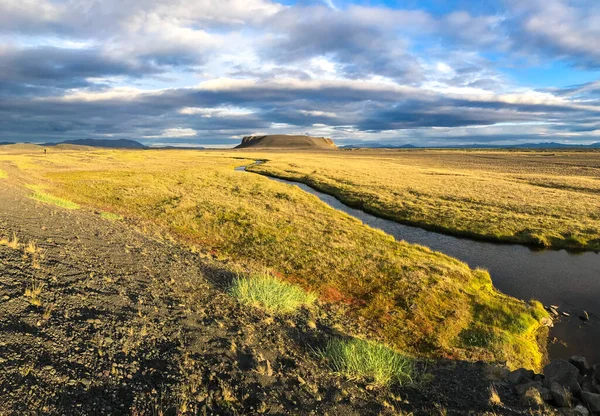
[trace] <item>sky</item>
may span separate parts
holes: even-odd
[[[479,2],[463,0],[304,0],[0,0],[0,142],[53,142],[72,139],[134,139],[151,146],[233,146],[245,135],[284,134],[307,134],[332,138],[339,144],[377,143],[428,146],[480,143],[501,145],[533,142],[600,143],[600,0],[492,0]]]

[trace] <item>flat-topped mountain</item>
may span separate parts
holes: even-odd
[[[303,135],[267,135],[263,136],[247,136],[243,138],[241,144],[235,147],[238,148],[284,148],[307,149],[337,150],[337,147],[333,141],[329,138],[305,136]]]

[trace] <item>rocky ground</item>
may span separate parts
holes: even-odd
[[[123,414],[140,415],[185,414],[315,414],[323,415],[406,414],[520,414],[543,413],[543,407],[523,403],[511,384],[503,380],[508,372],[484,364],[452,361],[421,363],[419,382],[412,386],[375,387],[366,380],[349,380],[331,373],[313,351],[330,335],[352,332],[354,327],[334,308],[321,304],[315,311],[304,310],[291,317],[280,317],[240,305],[226,293],[233,275],[229,264],[194,253],[177,244],[138,232],[132,221],[109,221],[86,209],[71,211],[32,201],[19,183],[0,181],[0,238],[6,238],[0,249],[0,415],[50,414],[54,415]],[[490,392],[491,385],[498,394],[498,401]]]
[[[590,367],[585,357],[574,356],[567,360],[554,360],[546,365],[543,370],[543,374],[535,374],[533,371],[521,368],[510,372],[506,378],[508,382],[514,385],[515,390],[524,401],[533,400],[549,402],[560,408],[562,413],[577,416],[584,416],[600,414],[600,363]]]

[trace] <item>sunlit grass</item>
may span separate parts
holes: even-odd
[[[39,187],[35,186],[29,186],[34,192],[31,196],[32,199],[39,201],[43,203],[57,206],[62,208],[69,209],[79,209],[80,205],[69,200],[64,199],[50,194],[43,191]]]
[[[262,273],[244,277],[239,277],[235,279],[230,289],[230,293],[241,302],[249,305],[263,308],[276,313],[290,313],[302,306],[308,306],[315,302],[316,296],[311,293],[306,291],[299,287],[283,281],[267,273]]]
[[[412,382],[414,377],[414,360],[379,343],[357,339],[346,340],[338,339],[331,339],[323,350],[318,353],[328,361],[330,367],[334,372],[342,374],[350,378],[371,378],[377,384],[386,385],[393,383],[403,384]]]
[[[511,367],[539,368],[543,359],[535,337],[540,325],[537,308],[495,291],[488,272],[471,269],[464,263],[426,248],[396,241],[391,237],[329,207],[297,187],[274,182],[259,175],[233,171],[234,167],[248,164],[253,160],[279,158],[301,165],[312,158],[329,163],[318,154],[249,154],[238,152],[96,150],[90,151],[56,151],[41,158],[39,152],[2,154],[7,149],[0,149],[0,162],[10,160],[30,183],[45,184],[44,192],[62,197],[98,211],[117,212],[136,222],[149,232],[195,247],[198,251],[249,268],[268,267],[283,281],[296,284],[327,302],[338,302],[347,306],[347,319],[360,319],[367,334],[375,335],[397,351],[404,351],[412,356],[441,356],[472,360],[507,361]],[[375,175],[381,175],[377,167],[382,161],[376,158],[371,161]],[[350,159],[348,170],[356,162]]]
[[[4,237],[0,238],[0,245],[6,246],[12,249],[17,249],[20,247],[20,243],[19,239],[16,234],[13,231],[12,238],[8,239],[10,238]]]
[[[100,212],[100,217],[109,220],[114,221],[118,221],[123,220],[123,217],[121,215],[109,212]]]
[[[4,179],[8,178],[8,174],[4,171],[1,168],[0,171],[0,179]]]

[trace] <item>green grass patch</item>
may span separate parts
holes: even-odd
[[[276,313],[290,313],[302,306],[312,304],[316,299],[315,295],[302,289],[302,288],[280,280],[266,273],[256,275],[252,275],[248,277],[239,277],[235,279],[229,292],[240,301],[246,304],[263,308]]]
[[[350,378],[372,378],[377,384],[386,385],[392,383],[404,384],[413,382],[414,376],[414,360],[379,343],[357,339],[348,340],[332,339],[319,354],[328,361],[331,368],[334,372],[342,374]]]
[[[62,208],[69,209],[79,209],[80,205],[68,200],[54,196],[45,192],[43,192],[39,186],[29,186],[27,187],[35,192],[31,196],[32,199],[48,204],[54,205]]]
[[[109,212],[100,212],[100,217],[109,220],[114,221],[118,221],[123,220],[123,217],[121,215]]]

